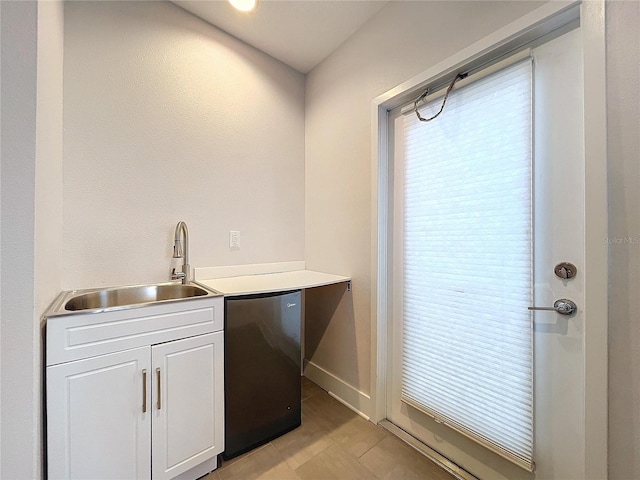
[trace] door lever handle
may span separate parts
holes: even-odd
[[[554,311],[562,315],[573,315],[577,311],[577,307],[575,303],[568,299],[560,299],[555,301],[553,307],[528,307],[528,310],[533,310]]]

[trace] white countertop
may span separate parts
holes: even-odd
[[[296,270],[276,273],[269,273],[207,279],[200,279],[196,281],[227,296],[233,296],[285,291],[316,287],[345,282],[349,282],[352,278],[309,270]]]

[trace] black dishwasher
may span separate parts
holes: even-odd
[[[300,344],[301,322],[301,290],[285,292],[229,297],[225,298],[225,448],[223,458],[227,460],[267,442],[301,425],[301,359]]]

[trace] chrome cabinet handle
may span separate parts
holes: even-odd
[[[577,310],[576,304],[572,301],[568,299],[560,299],[555,301],[553,307],[528,307],[528,310],[533,310],[554,311],[562,315],[570,315],[574,314]]]
[[[157,380],[157,410],[161,410],[161,373],[160,368],[156,368]]]
[[[142,412],[146,414],[147,408],[147,369],[142,369],[143,393]]]

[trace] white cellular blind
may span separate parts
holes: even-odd
[[[442,115],[428,123],[421,123],[412,112],[404,117],[403,305],[402,400],[529,470],[533,470],[533,338],[531,314],[527,309],[532,300],[532,61],[527,59],[452,92]],[[425,118],[437,112],[442,101],[439,97],[419,110]]]

